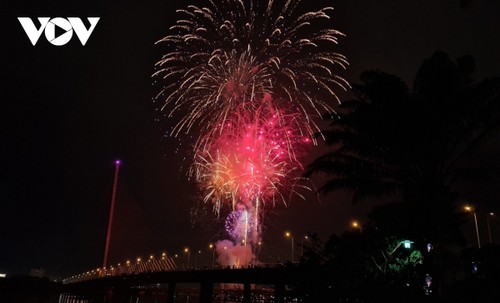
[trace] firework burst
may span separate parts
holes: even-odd
[[[197,182],[205,195],[205,200],[213,203],[216,212],[220,212],[221,207],[226,203],[234,208],[237,202],[243,203],[249,209],[257,208],[259,203],[274,202],[278,200],[286,204],[285,192],[293,192],[300,195],[295,189],[306,187],[300,184],[302,167],[301,160],[311,142],[310,137],[300,131],[301,117],[297,112],[289,113],[284,109],[275,108],[269,100],[250,111],[243,105],[226,120],[224,130],[217,139],[206,139],[210,144],[204,144],[204,152],[197,155],[192,172]]]
[[[249,212],[243,206],[241,209],[237,209],[231,212],[227,217],[225,221],[225,227],[226,231],[231,238],[235,243],[241,243],[246,244],[249,232],[253,228],[252,223],[252,219]]]
[[[286,195],[295,193],[300,196],[298,189],[308,187],[301,185],[302,158],[308,146],[316,143],[313,134],[320,131],[314,120],[325,113],[335,113],[331,103],[339,102],[334,90],[348,88],[349,84],[335,73],[337,67],[346,68],[346,57],[333,51],[338,37],[344,34],[329,27],[330,19],[329,14],[333,9],[329,7],[302,14],[296,9],[302,0],[225,0],[217,1],[208,0],[209,5],[202,7],[191,5],[177,12],[183,16],[170,30],[170,34],[156,43],[165,43],[170,51],[157,63],[154,77],[161,77],[166,85],[155,99],[176,121],[169,135],[189,134],[194,129],[200,132],[194,144],[194,159],[189,175],[194,178],[203,194],[205,203],[211,203],[218,215],[223,207],[227,209],[226,229],[234,242],[244,239],[245,252],[260,243],[261,223],[264,205],[278,201],[285,203],[290,199]],[[243,260],[249,260],[246,252]]]
[[[166,54],[157,64],[157,70],[153,76],[163,77],[166,83],[171,83],[162,90],[156,99],[163,100],[163,108],[168,108],[170,117],[179,116],[178,122],[170,134],[176,136],[182,132],[187,133],[196,125],[201,125],[214,134],[221,131],[229,115],[243,102],[254,102],[262,99],[266,93],[292,102],[294,107],[308,122],[306,130],[311,134],[319,130],[311,116],[320,116],[322,112],[334,113],[333,109],[324,98],[338,100],[333,87],[347,88],[349,84],[333,72],[338,66],[345,67],[347,62],[344,56],[332,51],[337,41],[337,37],[343,35],[339,31],[324,27],[330,18],[328,14],[333,9],[329,7],[317,11],[298,14],[296,8],[301,0],[274,1],[226,0],[216,4],[213,0],[208,7],[189,6],[185,9],[177,11],[184,17],[169,29],[173,32],[157,43],[165,42],[174,50]],[[195,146],[195,154],[200,146],[199,142]],[[175,115],[178,110],[181,114]]]

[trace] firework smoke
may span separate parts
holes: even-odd
[[[246,246],[241,244],[235,244],[231,241],[227,240],[223,240],[216,243],[216,247],[217,251],[219,264],[224,267],[229,266],[240,267],[244,267],[251,263],[254,259],[254,255],[250,246]]]

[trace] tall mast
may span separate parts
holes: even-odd
[[[117,186],[118,181],[119,169],[121,162],[120,160],[116,160],[115,163],[115,169],[113,186],[111,199],[111,203],[109,216],[108,223],[106,240],[105,247],[103,263],[102,267],[105,268],[107,267],[108,257],[109,247],[111,232],[113,218],[115,202],[116,198]]]

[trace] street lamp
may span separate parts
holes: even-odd
[[[304,240],[309,240],[309,238],[306,234],[306,236],[304,236],[301,242],[301,257],[303,257],[304,253]]]
[[[286,238],[290,238],[291,240],[291,261],[293,264],[294,260],[294,238],[292,234],[292,233],[287,231],[286,233],[285,231],[285,236]]]
[[[201,254],[201,250],[198,250],[198,254],[195,254],[194,263],[194,269],[198,268],[197,267],[197,256]]]
[[[487,218],[487,225],[489,238],[489,242],[490,244],[494,242],[492,242],[492,238],[491,231],[490,222],[489,218],[494,216],[495,214],[493,212],[489,212],[491,213],[488,213]]]
[[[398,242],[398,243],[395,247],[390,253],[389,251],[389,255],[393,255],[400,246],[403,245],[404,248],[409,250],[410,248],[411,250],[412,245],[414,242],[410,240],[402,240]]]
[[[190,252],[189,248],[185,248],[184,251],[186,254],[187,252],[187,265],[186,269],[190,268],[189,267],[190,261]]]
[[[405,249],[411,249],[411,247],[414,242],[409,240],[404,240],[400,243],[402,243]]]
[[[215,258],[215,245],[213,244],[209,244],[209,248],[212,249],[212,262],[211,266],[212,270],[214,268]]]
[[[254,258],[254,262],[259,259],[260,252],[262,247],[262,241],[258,241],[257,244],[257,246],[255,248],[255,255],[253,256]]]
[[[142,258],[140,257],[139,256],[136,260],[135,271],[137,272],[141,272],[142,268],[141,270],[142,266],[141,264]]]
[[[477,240],[479,250],[481,247],[480,238],[479,233],[477,219],[476,213],[474,208],[473,207],[466,205],[468,206],[464,206],[464,210],[467,212],[472,212],[473,214],[474,219],[475,223],[475,228]]]
[[[362,227],[360,223],[357,221],[355,220],[351,222],[351,227],[354,229],[359,229],[360,232],[362,232]]]

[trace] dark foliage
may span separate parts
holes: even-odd
[[[370,227],[362,232],[346,232],[340,236],[332,235],[322,250],[318,249],[321,245],[319,241],[310,241],[304,252],[300,265],[304,270],[303,280],[298,281],[295,291],[298,297],[303,298],[305,302],[417,302],[425,297],[423,286],[422,270],[424,257],[420,251],[414,246],[410,249],[405,249],[402,245],[402,239],[394,236],[389,237],[375,228]]]
[[[355,202],[368,198],[391,197],[400,201],[374,211],[372,215],[379,223],[400,231],[404,231],[408,237],[436,242],[446,239],[453,239],[457,243],[464,243],[458,228],[461,218],[456,212],[457,195],[455,191],[456,181],[461,177],[484,175],[499,171],[491,168],[465,167],[460,162],[483,144],[498,134],[500,127],[500,79],[496,78],[475,82],[471,78],[475,64],[473,58],[465,56],[454,62],[444,52],[436,52],[432,57],[424,61],[418,72],[411,90],[398,77],[378,71],[366,71],[361,76],[362,84],[352,86],[357,99],[343,103],[337,116],[333,117],[330,128],[322,133],[333,150],[316,159],[308,168],[307,175],[324,172],[330,179],[318,190],[323,193],[339,190],[353,191]],[[384,223],[382,218],[391,220]]]
[[[439,272],[434,271],[437,265],[436,251],[427,249],[426,243],[415,242],[410,248],[403,247],[404,239],[399,236],[388,236],[384,231],[372,226],[365,226],[363,232],[345,232],[340,236],[332,235],[326,243],[322,244],[316,236],[312,235],[306,246],[299,265],[303,273],[302,278],[294,287],[294,295],[306,302],[455,302],[498,302],[500,298],[500,258],[500,246],[495,244],[486,244],[482,249],[470,248],[462,250],[461,263],[463,267],[463,275],[444,288],[440,284]],[[431,283],[427,284],[428,276],[432,277]]]

